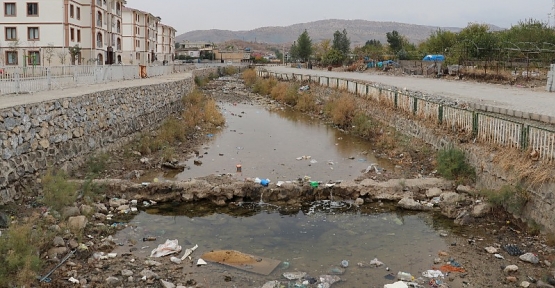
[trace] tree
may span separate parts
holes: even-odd
[[[65,65],[67,59],[66,58],[68,54],[66,50],[64,49],[62,50],[57,52],[56,54],[58,57],[60,61],[61,66],[62,65]]]
[[[298,37],[297,42],[296,49],[296,53],[300,60],[307,61],[310,57],[312,54],[312,41],[309,36],[307,31],[306,30]]]
[[[48,62],[49,66],[50,66],[52,59],[55,53],[54,50],[55,49],[53,44],[52,43],[48,43],[47,47],[45,47],[45,53],[44,51],[45,58]]]
[[[391,31],[393,32],[387,32],[386,35],[387,41],[391,50],[393,54],[397,54],[403,47],[403,36],[399,34],[396,30]]]
[[[444,54],[453,48],[457,41],[457,34],[453,32],[440,29],[435,30],[437,31],[432,32],[428,39],[420,44],[420,49],[426,54]]]
[[[71,64],[74,65],[75,65],[76,60],[78,60],[77,56],[78,57],[80,55],[82,47],[81,49],[77,43],[75,46],[71,47],[68,48],[71,59]]]
[[[337,50],[339,51],[346,56],[350,51],[350,40],[347,36],[347,32],[344,28],[342,32],[336,31],[333,36],[333,41],[332,48]]]
[[[344,62],[346,58],[346,57],[341,51],[332,48],[332,49],[327,52],[324,56],[321,62],[325,65],[338,65]]]
[[[322,61],[324,57],[332,47],[330,47],[331,41],[330,39],[325,39],[315,45],[314,50],[314,55],[317,61]]]

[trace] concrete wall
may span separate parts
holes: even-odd
[[[32,195],[36,181],[47,168],[55,166],[72,168],[82,163],[87,156],[96,151],[113,148],[128,142],[135,133],[148,128],[155,128],[169,115],[183,108],[180,100],[183,94],[190,92],[194,86],[194,76],[204,76],[217,70],[213,68],[194,71],[193,77],[179,81],[146,86],[140,86],[101,91],[70,98],[61,98],[56,100],[12,107],[0,110],[0,205],[26,195]]]

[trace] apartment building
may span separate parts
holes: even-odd
[[[136,62],[142,64],[152,63],[157,57],[157,44],[160,19],[149,13],[125,7],[127,0],[6,0],[0,2],[1,15],[0,20],[0,66],[57,65],[83,65],[129,64],[129,55],[133,53],[132,58],[141,60]],[[126,33],[126,28],[133,29]]]
[[[176,30],[172,27],[164,24],[158,24],[158,37],[156,45],[157,45],[156,54],[158,61],[171,61],[174,59],[175,47],[175,34]]]

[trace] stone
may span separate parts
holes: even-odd
[[[77,216],[81,215],[79,208],[78,208],[74,206],[70,206],[68,207],[64,207],[61,212],[63,218],[66,219],[70,217]]]
[[[79,247],[79,243],[74,239],[70,239],[72,240],[69,240],[68,244],[71,250],[72,249],[77,249],[75,248]]]
[[[80,230],[84,229],[87,223],[87,219],[86,217],[81,215],[81,216],[70,217],[68,220],[68,227],[72,230]]]
[[[113,276],[109,276],[105,281],[108,286],[112,287],[116,287],[120,285],[121,285],[122,281],[118,278]]]
[[[485,250],[490,254],[494,254],[498,252],[498,249],[494,247],[488,246],[490,247],[485,247]]]
[[[479,203],[473,207],[471,212],[470,213],[471,216],[476,218],[480,218],[485,216],[486,215],[491,212],[491,205],[488,203]]]
[[[538,258],[535,254],[529,252],[524,254],[523,254],[519,256],[519,259],[525,262],[528,262],[533,264],[537,264],[539,263],[539,259]]]
[[[527,281],[523,281],[522,283],[521,281],[520,287],[528,288],[531,284],[529,284],[531,283]]]
[[[147,279],[155,279],[160,277],[155,273],[152,271],[148,269],[145,269],[140,272],[140,275],[146,278]]]
[[[80,210],[81,214],[86,215],[92,215],[94,213],[94,209],[93,207],[89,205],[84,204],[80,206]]]
[[[165,281],[161,279],[160,280],[160,281],[162,285],[162,287],[167,288],[174,288],[176,287],[175,284],[174,284],[170,282]]]
[[[506,279],[508,282],[517,282],[518,280],[516,277],[512,276],[507,276]]]
[[[357,198],[354,203],[354,205],[358,207],[359,206],[363,205],[364,203],[364,199],[360,198]]]
[[[58,259],[63,257],[68,252],[68,248],[64,247],[56,247],[48,250],[47,253],[48,257],[52,259]]]
[[[109,206],[115,208],[126,204],[129,202],[125,199],[117,198],[113,198],[109,200]]]
[[[146,260],[144,263],[145,265],[150,266],[161,266],[162,264],[162,263],[157,261],[151,260]]]
[[[9,217],[6,213],[2,212],[0,212],[0,228],[3,229],[8,228],[10,221]]]
[[[541,280],[538,280],[536,284],[536,287],[541,288],[555,288],[554,286],[546,283]]]
[[[518,266],[516,265],[510,265],[506,266],[503,270],[505,273],[510,274],[508,273],[513,273],[517,271],[518,271]]]
[[[436,187],[437,188],[432,188],[428,189],[426,193],[426,197],[430,198],[437,197],[441,195],[443,191],[440,189]]]
[[[399,201],[397,205],[402,208],[408,210],[421,211],[426,210],[430,210],[431,208],[432,207],[425,206],[411,198],[407,197],[405,197]]]
[[[127,277],[131,276],[133,275],[133,271],[125,269],[121,271],[121,275]]]
[[[129,210],[130,208],[130,206],[128,205],[122,205],[118,207],[117,210],[121,212],[124,212]]]
[[[50,144],[49,140],[47,139],[42,139],[39,141],[39,145],[44,149],[45,149],[49,148]]]
[[[57,247],[61,247],[65,246],[65,242],[63,238],[59,236],[56,236],[53,240],[53,245]]]
[[[95,204],[97,210],[102,213],[108,213],[108,209],[105,204],[101,203],[97,203],[99,204]]]
[[[106,214],[100,213],[95,213],[93,216],[94,219],[101,221],[105,221],[107,217]]]
[[[455,192],[445,192],[441,194],[440,197],[442,199],[442,203],[454,203],[461,200],[463,197],[457,193]]]
[[[456,189],[457,192],[461,193],[465,193],[471,195],[474,191],[474,189],[472,187],[463,185],[458,185]]]

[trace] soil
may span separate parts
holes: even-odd
[[[452,244],[448,251],[438,251],[438,256],[444,261],[452,259],[461,264],[465,272],[451,272],[445,279],[446,286],[423,285],[425,287],[518,287],[522,281],[533,282],[537,280],[549,281],[548,277],[555,277],[555,271],[551,263],[555,263],[555,251],[552,246],[547,245],[545,237],[529,234],[525,224],[502,211],[497,211],[464,226],[459,226],[458,230],[447,235],[447,241]],[[121,227],[106,228],[102,226],[87,225],[88,229],[83,235],[91,235],[86,240],[94,243],[90,250],[76,253],[76,257],[69,260],[69,265],[64,265],[51,276],[53,283],[41,283],[45,287],[57,287],[74,286],[66,280],[72,276],[82,280],[82,287],[133,287],[126,282],[109,284],[105,280],[110,276],[116,276],[123,279],[120,271],[127,269],[138,271],[149,269],[155,272],[160,279],[170,279],[175,283],[180,283],[188,287],[251,287],[248,273],[241,273],[222,268],[210,271],[217,274],[205,274],[192,264],[186,264],[184,268],[166,263],[168,259],[158,260],[165,263],[161,266],[131,261],[125,256],[103,261],[93,261],[91,257],[95,251],[109,252],[117,243],[116,239],[102,251],[102,243],[111,242],[105,239]],[[414,178],[422,174],[429,175],[435,168],[434,157],[430,157],[430,147],[421,141],[412,138],[408,146],[374,151],[377,156],[389,158],[402,165],[403,169],[397,169],[379,175],[361,174],[357,181],[372,176],[381,181],[398,178]],[[141,155],[133,150],[131,145],[110,152],[108,165],[101,175],[102,178],[138,179],[146,173],[161,172],[173,173],[162,165],[161,161],[150,161],[147,166],[139,161],[143,156],[152,159],[161,159],[161,154]],[[241,85],[231,86],[231,93],[222,93],[222,86],[227,84],[223,81],[212,81],[203,88],[206,94],[213,95],[217,101],[233,103],[245,102],[265,105],[270,108],[278,106],[275,102],[266,98],[250,93]],[[200,150],[204,143],[206,131],[199,130],[188,137],[188,141],[176,144],[176,159],[187,159]],[[44,213],[44,208],[38,206],[35,198],[23,199],[22,205],[12,205],[3,210],[17,219],[36,213]],[[541,261],[538,265],[522,262],[515,256],[510,256],[501,247],[507,244],[516,244],[523,250],[536,253]],[[498,259],[483,249],[488,246],[500,247],[499,252],[505,259]],[[146,282],[134,282],[149,287],[162,287],[159,281],[150,277]],[[518,271],[509,275],[503,272],[504,267],[512,264],[518,265]],[[85,178],[85,168],[72,173],[75,178]],[[206,176],[211,182],[230,181],[223,177]],[[117,191],[107,191],[105,199],[120,197]],[[115,222],[125,222],[125,218],[116,217]],[[437,268],[442,264],[430,264],[430,269]],[[57,263],[53,263],[44,268],[51,269]],[[139,281],[140,276],[134,273],[135,281]],[[446,221],[452,221],[441,216],[437,217]]]

